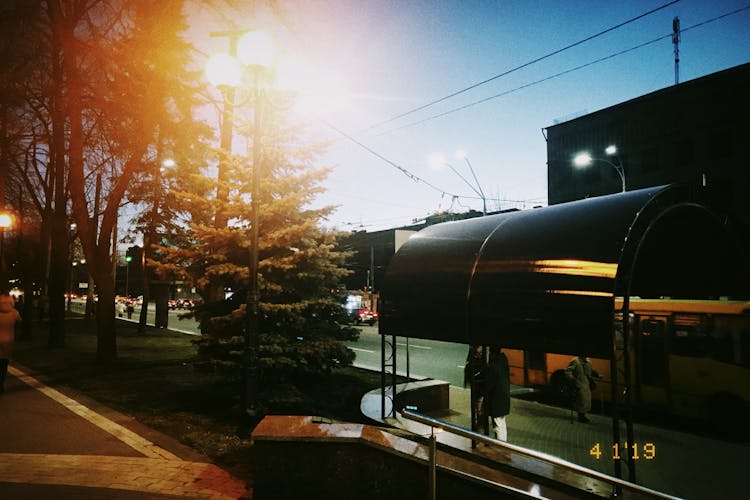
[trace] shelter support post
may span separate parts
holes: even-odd
[[[395,417],[395,402],[397,379],[396,367],[397,351],[396,336],[381,334],[381,419],[385,420],[388,417]],[[390,405],[385,404],[390,400]],[[390,384],[390,392],[388,385],[386,384]]]
[[[635,462],[632,455],[632,448],[629,444],[634,442],[634,437],[632,415],[632,390],[631,355],[632,345],[630,327],[629,298],[626,294],[623,300],[621,327],[622,331],[622,338],[618,340],[616,328],[612,332],[612,352],[610,361],[612,408],[612,433],[613,443],[617,443],[620,449],[625,450],[620,460],[614,460],[615,475],[622,479],[622,467],[621,462],[625,461],[628,471],[628,481],[635,483],[636,479]],[[626,440],[624,444],[621,440],[621,421],[624,417]],[[622,342],[622,350],[618,349],[618,344]]]

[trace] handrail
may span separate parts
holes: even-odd
[[[672,500],[680,500],[680,498],[623,480],[619,478],[602,473],[545,453],[532,450],[498,440],[423,414],[404,409],[400,413],[405,418],[431,427],[436,428],[492,446],[497,446],[576,472],[629,490],[660,498]]]

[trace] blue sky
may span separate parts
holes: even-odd
[[[470,207],[481,211],[482,200],[466,198],[452,199],[450,194],[477,196],[452,170],[431,165],[428,157],[439,152],[470,181],[471,177],[465,162],[454,157],[457,148],[466,151],[492,210],[515,207],[526,208],[546,204],[546,144],[541,130],[559,120],[600,109],[674,84],[674,48],[669,38],[523,89],[527,85],[672,33],[672,19],[678,15],[684,31],[680,47],[680,81],[685,81],[750,61],[750,8],[696,28],[689,27],[750,5],[750,0],[682,0],[630,24],[420,111],[375,127],[384,121],[522,65],[671,2],[667,0],[618,2],[589,0],[548,1],[310,0],[281,2],[286,15],[287,49],[314,64],[318,71],[340,75],[352,97],[318,112],[324,119],[380,155],[438,188],[413,180],[392,165],[317,121],[314,132],[335,140],[323,161],[334,167],[318,203],[339,205],[328,225],[343,230],[378,230],[406,224],[440,210],[463,211]],[[509,91],[513,92],[458,111],[451,110]],[[443,112],[451,112],[443,117],[427,119]]]

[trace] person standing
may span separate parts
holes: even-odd
[[[584,423],[590,422],[586,415],[591,409],[591,391],[595,386],[593,379],[594,377],[599,378],[600,376],[593,368],[587,357],[583,356],[577,356],[571,360],[565,372],[566,376],[574,385],[574,392],[571,403],[572,407],[578,414],[578,421]]]
[[[0,393],[4,392],[4,384],[7,373],[10,358],[15,337],[15,327],[21,320],[20,313],[15,309],[12,297],[5,291],[0,294]]]
[[[496,439],[507,441],[507,428],[506,417],[510,412],[510,386],[508,361],[506,356],[500,347],[494,347],[491,349],[487,372],[487,383],[488,413],[491,419]]]
[[[472,431],[478,432],[484,434],[486,429],[486,418],[484,401],[486,366],[482,346],[478,345],[470,345],[464,369],[464,387],[469,386],[470,390],[472,426]]]

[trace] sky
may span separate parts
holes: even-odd
[[[284,46],[279,58],[305,62],[309,69],[296,80],[318,89],[323,81],[335,95],[312,97],[310,132],[332,141],[320,164],[334,167],[317,204],[338,206],[325,225],[342,231],[386,229],[411,224],[439,211],[483,210],[478,191],[483,192],[489,211],[547,205],[547,185],[545,127],[675,84],[674,48],[671,37],[673,17],[679,17],[681,28],[679,78],[683,82],[750,61],[750,0],[610,1],[590,0],[292,0],[280,2],[281,22],[266,9],[256,9],[245,22],[269,28]],[[206,29],[209,13],[198,10],[193,17],[192,30]],[[221,42],[198,37],[196,44],[209,53]],[[456,156],[456,150],[464,151],[478,179],[478,187],[465,159]],[[245,21],[240,13],[231,17],[239,27]]]

